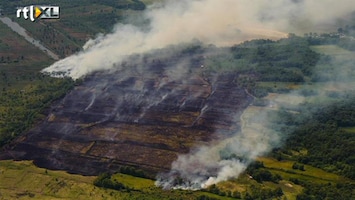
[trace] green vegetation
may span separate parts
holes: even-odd
[[[1,80],[3,80],[0,84],[1,91],[0,92],[0,146],[4,145],[26,130],[29,130],[36,121],[45,117],[46,116],[41,115],[45,108],[48,108],[51,102],[56,99],[63,96],[67,91],[73,87],[74,83],[71,79],[56,79],[40,74],[35,73],[31,74],[23,75],[20,80],[31,83],[29,85],[20,87],[11,87],[11,75],[8,73],[0,71]]]
[[[290,102],[288,106],[283,104],[283,108],[269,109],[269,118],[274,120],[269,128],[279,131],[283,138],[288,138],[282,147],[273,150],[271,154],[275,159],[263,158],[258,159],[263,163],[258,162],[253,164],[246,171],[259,183],[290,181],[293,186],[297,185],[303,188],[296,193],[288,194],[282,189],[288,199],[354,199],[354,165],[355,145],[354,130],[355,112],[353,104],[355,98],[352,93],[352,88],[354,75],[353,70],[353,53],[334,45],[321,45],[310,47],[319,53],[317,65],[309,65],[308,70],[300,68],[304,82],[289,82],[279,79],[263,80],[261,76],[256,76],[255,81],[246,76],[240,82],[249,87],[248,91],[259,90],[253,94],[257,97],[262,97],[269,92],[281,93],[298,89],[297,94],[287,99],[280,94],[272,94],[265,98],[255,100],[253,104],[257,106],[266,106],[273,102]],[[292,105],[292,101],[299,102],[300,95],[308,97],[308,101],[296,107]],[[248,196],[242,196],[246,198],[261,198],[248,192]],[[338,87],[332,87],[332,81],[337,81]],[[349,91],[346,94],[343,90]],[[263,75],[269,73],[265,71]],[[261,193],[269,193],[265,191]]]
[[[123,185],[124,184],[118,182],[117,180],[113,180],[111,179],[111,175],[107,173],[101,173],[94,181],[94,185],[100,187],[111,189],[118,190],[122,190],[127,188]]]
[[[26,199],[106,199],[120,199],[125,196],[115,193],[112,197],[110,193],[114,190],[106,190],[96,187],[92,184],[95,178],[87,176],[74,175],[59,171],[53,171],[35,167],[30,161],[22,161],[18,162],[10,161],[0,161],[0,199],[17,199],[21,198]]]
[[[298,169],[302,171],[305,171],[304,165],[295,163],[292,165],[293,170],[294,169]]]
[[[38,70],[51,63],[52,60],[48,57],[42,52],[38,49],[30,44],[20,36],[16,34],[9,28],[4,24],[0,21],[0,33],[1,31],[0,40],[0,70],[2,71],[11,72],[15,76],[20,73],[32,72]],[[4,80],[0,79],[1,83]]]
[[[252,163],[251,163],[248,168],[246,172],[253,177],[256,181],[260,182],[267,181],[278,182],[280,179],[280,177],[273,177],[273,176],[270,172],[263,169],[265,167],[263,162],[256,161]]]
[[[313,51],[310,47],[308,42],[303,38],[292,35],[290,37],[276,41],[266,40],[254,40],[245,42],[228,49],[220,50],[214,55],[208,57],[205,66],[206,73],[236,72],[241,74],[235,81],[237,85],[247,88],[250,93],[259,98],[264,97],[270,92],[284,93],[289,91],[294,88],[290,86],[285,87],[285,85],[298,85],[309,81],[309,79],[319,59],[323,57],[322,55]]]
[[[26,0],[15,1],[5,0],[1,2],[3,6],[2,14],[11,18],[22,26],[35,38],[40,39],[43,44],[61,57],[65,57],[79,51],[88,38],[93,38],[99,33],[107,33],[112,31],[114,25],[119,22],[124,23],[133,22],[129,18],[134,14],[138,19],[141,13],[146,7],[144,3],[138,0],[121,0],[117,1],[105,0],[100,1],[98,0],[78,1],[62,0],[55,1],[55,5],[61,6],[60,20],[44,20],[32,22],[21,18],[17,19],[15,16],[17,7],[32,5],[47,5],[49,1],[41,0],[30,1]],[[141,20],[137,20],[137,23],[142,24]]]
[[[103,174],[97,178],[90,176],[73,175],[65,172],[48,170],[36,167],[29,161],[0,161],[0,193],[0,198],[7,199],[16,199],[20,198],[27,199],[125,199],[129,200],[136,199],[145,199],[149,200],[164,199],[197,199],[203,197],[210,199],[231,199],[229,198],[220,196],[205,192],[197,191],[171,190],[163,190],[154,186],[154,181],[123,174],[115,174],[113,175]],[[101,186],[108,186],[106,189]],[[108,189],[113,187],[115,189]]]
[[[324,170],[308,165],[304,164],[304,170],[294,169],[293,167],[296,162],[291,160],[278,160],[274,158],[266,157],[259,157],[256,162],[261,162],[264,167],[259,169],[271,171],[272,175],[279,174],[283,180],[298,179],[302,181],[308,181],[319,184],[324,184],[330,182],[335,183],[348,182],[352,182],[351,180],[336,174],[324,171]]]
[[[283,196],[283,192],[281,188],[279,187],[273,190],[269,189],[261,189],[257,187],[253,186],[255,187],[251,187],[251,194],[247,192],[244,198],[245,200],[262,199],[266,199],[279,198]]]
[[[128,167],[121,168],[118,174],[103,174],[97,177],[86,177],[37,168],[28,162],[0,161],[0,198],[11,199],[25,198],[60,199],[229,199],[283,199],[354,199],[355,161],[355,108],[353,104],[355,97],[328,89],[323,100],[316,99],[296,109],[291,107],[270,112],[275,120],[272,125],[289,137],[283,146],[272,151],[271,156],[275,158],[260,158],[247,169],[246,173],[237,179],[220,183],[198,192],[176,190],[172,191],[165,191],[154,186],[154,181],[143,178],[151,176],[143,171]],[[257,106],[268,106],[269,99],[261,99],[271,93],[282,93],[301,88],[298,93],[308,97],[317,95],[317,89],[324,86],[328,81],[335,80],[348,84],[344,77],[354,73],[353,66],[353,53],[346,50],[354,51],[354,26],[339,28],[337,33],[322,34],[310,33],[303,38],[292,35],[288,38],[277,41],[265,40],[254,40],[226,49],[215,48],[216,53],[207,57],[204,66],[203,73],[225,73],[235,72],[240,74],[235,81],[235,85],[244,87],[257,98],[253,103]],[[45,119],[43,112],[55,100],[66,94],[75,84],[71,79],[55,79],[37,72],[48,65],[53,61],[10,30],[0,22],[0,147],[30,128],[41,119]],[[97,0],[83,1],[57,0],[56,4],[62,8],[61,19],[57,21],[43,21],[34,23],[20,19],[15,20],[26,28],[32,36],[39,39],[49,48],[63,57],[79,51],[86,40],[100,32],[108,33],[117,22],[126,23],[129,16],[134,15],[139,16],[141,10],[145,9],[145,4],[152,4],[153,0],[140,0],[101,1]],[[14,19],[15,7],[33,4],[48,4],[43,0],[30,1],[26,0],[15,1],[4,0],[3,13]],[[203,53],[206,49],[199,44],[194,44],[181,51],[180,56]],[[344,74],[338,74],[339,69],[333,66],[343,66],[348,67]],[[334,104],[334,99],[344,98],[342,102]],[[143,24],[144,20],[138,17],[136,24]],[[315,74],[314,70],[325,72]]]
[[[134,168],[135,167],[126,166],[124,166],[120,168],[119,171],[121,173],[134,176],[137,177],[145,178],[149,178],[149,176],[145,174],[143,170]]]
[[[53,62],[42,52],[14,33],[4,24],[0,22],[0,101],[0,147],[8,143],[22,133],[28,130],[37,122],[45,118],[44,111],[49,108],[51,102],[65,95],[75,84],[71,79],[58,79],[49,77],[38,72]],[[6,0],[2,2],[2,14],[10,17],[25,27],[34,38],[37,38],[48,47],[63,57],[72,54],[80,49],[86,40],[100,32],[108,32],[112,29],[113,25],[119,21],[123,21],[132,11],[145,9],[145,5],[138,0],[106,1],[79,1],[75,2],[66,0],[55,1],[61,8],[61,20],[54,20],[30,22],[29,20],[17,19],[14,18],[16,7],[37,4],[48,4],[48,1],[8,1]],[[123,172],[140,176],[145,176],[142,171],[129,168],[122,168]]]
[[[335,92],[330,96],[327,94],[321,97],[315,98],[296,107],[289,107],[276,111],[269,111],[269,118],[274,120],[271,127],[279,131],[288,138],[283,146],[274,150],[271,155],[280,162],[276,165],[271,162],[265,164],[270,172],[279,174],[284,180],[288,180],[305,188],[301,194],[297,195],[297,199],[353,199],[355,185],[353,181],[355,178],[354,172],[355,138],[353,134],[353,130],[355,119],[355,110],[353,104],[355,97],[350,93],[344,93],[340,92]],[[321,172],[319,168],[329,172],[341,175],[349,179],[337,177],[332,174]],[[318,179],[310,178],[311,176],[318,177]],[[264,173],[265,177],[272,177]]]
[[[320,170],[316,173],[307,170],[313,167],[306,165],[304,172],[296,170],[292,174],[292,162],[281,161],[273,160],[269,158],[260,158],[259,169],[268,170],[274,175],[279,173],[277,169],[293,176],[290,178],[284,175],[286,180],[281,180],[276,183],[268,181],[263,181],[260,183],[246,174],[242,175],[237,179],[221,183],[217,185],[213,185],[203,191],[163,190],[154,186],[155,181],[123,174],[103,174],[98,177],[74,175],[65,172],[48,170],[36,167],[29,161],[0,161],[0,180],[6,180],[0,182],[0,191],[1,197],[6,199],[10,198],[41,199],[130,199],[220,199],[255,199],[282,198],[293,199],[300,198],[306,194],[314,194],[306,189],[308,187],[316,189],[322,192],[321,188],[324,187],[328,190],[325,194],[331,193],[344,192],[340,197],[349,197],[351,194],[351,182],[347,182],[342,178],[336,175]],[[318,183],[317,180],[322,176],[330,178]],[[312,185],[305,185],[309,184],[306,180],[313,183]]]
[[[355,138],[352,133],[355,120],[355,109],[353,103],[355,98],[352,92],[352,80],[355,76],[352,71],[354,53],[340,48],[333,45],[324,45],[322,46],[314,46],[311,48],[321,53],[326,54],[327,62],[322,61],[315,67],[318,78],[311,78],[320,82],[307,85],[302,87],[300,93],[306,96],[312,96],[316,94],[314,91],[318,91],[325,94],[310,99],[308,102],[298,106],[296,112],[287,112],[286,109],[295,109],[290,107],[272,114],[274,121],[273,126],[282,131],[282,133],[289,136],[282,148],[274,150],[273,156],[280,160],[285,159],[297,161],[293,167],[302,170],[303,164],[308,164],[325,170],[329,172],[336,173],[355,180],[354,168],[355,158]],[[339,88],[344,88],[349,92],[345,93],[338,89],[338,90],[327,83],[327,80],[331,81],[336,80]],[[307,171],[309,168],[303,168]],[[326,74],[329,77],[325,78]]]
[[[335,104],[331,103],[306,104],[300,110],[300,114],[292,114],[288,112],[284,112],[279,116],[278,123],[283,122],[285,126],[296,127],[292,132],[286,133],[290,135],[286,142],[286,145],[281,149],[277,151],[280,156],[287,158],[292,158],[301,163],[308,164],[324,169],[330,172],[341,174],[351,179],[355,179],[355,168],[354,164],[355,160],[355,138],[353,134],[350,134],[343,129],[346,128],[350,128],[355,126],[355,108],[353,104],[355,98],[351,96]],[[307,149],[307,154],[300,153],[301,149]]]
[[[256,181],[261,182],[267,181],[276,182],[279,180],[287,180],[303,187],[302,193],[297,195],[297,199],[352,199],[355,191],[354,174],[354,155],[355,151],[354,124],[354,116],[355,111],[353,106],[354,98],[353,94],[348,96],[342,96],[343,101],[338,102],[335,104],[331,101],[317,102],[308,103],[298,107],[297,112],[276,111],[270,111],[269,118],[274,119],[273,128],[279,130],[284,135],[289,136],[284,145],[280,148],[274,149],[271,155],[276,159],[264,158],[259,158],[257,162],[249,166],[247,171]]]
[[[301,185],[305,188],[302,194],[297,195],[297,200],[305,200],[326,199],[337,199],[341,200],[342,199],[344,200],[353,199],[353,191],[354,185],[352,184],[343,184],[339,183],[335,185],[331,184],[332,183],[324,184],[315,184],[307,182],[300,182],[298,181],[300,185]]]
[[[31,128],[37,121],[46,117],[42,114],[45,108],[48,108],[52,101],[61,97],[70,89],[74,86],[74,82],[69,79],[58,79],[49,77],[38,72],[39,70],[49,65],[52,61],[49,57],[26,41],[21,37],[14,33],[4,24],[0,22],[0,29],[1,33],[0,42],[0,146],[2,146],[10,141],[23,132]]]
[[[263,170],[267,170],[276,175],[282,176],[282,179],[290,181],[292,183],[288,183],[288,187],[293,187],[296,185],[302,186],[304,188],[301,193],[295,194],[296,199],[350,199],[353,197],[354,187],[355,182],[337,175],[330,173],[308,165],[303,165],[305,170],[294,169],[295,163],[291,161],[284,160],[280,161],[268,158],[259,158],[256,165],[263,166]]]
[[[206,65],[209,70],[218,71],[235,71],[254,74],[258,79],[258,81],[294,82],[304,82],[304,76],[309,75],[320,57],[320,55],[310,49],[307,41],[301,37],[291,36],[289,38],[276,41],[266,40],[254,40],[245,42],[230,49],[230,53],[223,52],[223,55],[218,55],[210,57]]]
[[[355,33],[355,25],[345,25],[347,26],[338,28],[337,32],[329,33],[324,33],[320,34],[316,33],[306,33],[305,36],[310,44],[315,45],[336,45],[340,47],[351,51],[355,51],[355,39],[354,41]]]

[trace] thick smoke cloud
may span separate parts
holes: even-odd
[[[172,188],[177,189],[190,189],[195,190],[207,187],[216,183],[238,177],[255,158],[262,155],[276,145],[279,144],[279,137],[278,133],[266,129],[266,116],[258,117],[264,121],[259,122],[259,127],[251,127],[251,124],[243,124],[240,132],[227,139],[213,143],[208,146],[202,146],[185,155],[180,155],[177,160],[172,163],[172,168],[170,172],[165,174],[159,174],[155,185],[168,189]],[[263,112],[260,114],[264,115],[267,113]]]
[[[117,24],[112,33],[105,35],[100,35],[86,43],[82,52],[59,61],[44,70],[44,72],[69,76],[75,79],[82,77],[95,71],[111,69],[118,70],[127,66],[122,64],[130,55],[135,54],[145,53],[155,49],[161,49],[167,46],[194,41],[199,41],[205,44],[213,44],[217,46],[226,46],[238,43],[249,39],[260,38],[266,38],[275,39],[285,37],[291,32],[300,34],[305,32],[323,30],[334,30],[335,22],[353,11],[355,4],[353,0],[334,1],[330,0],[272,0],[268,1],[248,0],[182,0],[180,1],[168,1],[150,6],[144,14],[149,23],[148,27],[139,27],[132,25]],[[198,147],[185,155],[180,155],[176,161],[172,163],[171,172],[158,175],[157,185],[166,188],[199,189],[238,176],[256,157],[264,154],[274,147],[280,144],[280,133],[268,129],[268,119],[265,113],[261,112],[255,117],[246,117],[252,121],[247,122],[243,120],[247,112],[241,116],[242,130],[231,137],[220,141],[213,141],[207,146]],[[183,61],[174,66],[170,66],[166,74],[176,79],[182,79],[188,72]],[[289,103],[296,105],[304,101],[292,103],[294,99],[299,99],[300,95],[296,92],[287,96]],[[149,73],[143,67],[139,73]],[[157,105],[159,101],[148,104]],[[163,95],[160,101],[167,96]],[[323,87],[320,91],[324,91]]]
[[[128,24],[117,24],[112,33],[105,35],[100,35],[95,39],[91,40],[86,43],[82,52],[59,61],[42,71],[54,74],[59,73],[76,79],[95,71],[112,68],[120,64],[125,57],[130,54],[146,52],[153,49],[158,49],[170,45],[189,42],[193,40],[198,40],[204,43],[222,46],[234,44],[248,39],[261,38],[269,38],[274,39],[286,36],[290,32],[300,32],[316,30],[323,26],[327,27],[343,16],[349,14],[355,5],[355,1],[349,0],[336,1],[328,0],[289,1],[281,0],[262,1],[254,0],[188,0],[174,1],[170,0],[160,4],[156,4],[148,8],[144,15],[150,24],[144,28]]]

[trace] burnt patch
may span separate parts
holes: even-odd
[[[1,153],[0,158],[28,159],[33,160],[38,166],[53,169],[59,169],[86,175],[94,175],[106,171],[118,171],[119,167],[125,165],[140,168],[150,172],[156,172],[168,169],[179,153],[187,153],[194,145],[203,144],[219,137],[214,135],[215,131],[223,132],[225,137],[239,130],[239,117],[243,109],[247,107],[251,100],[242,88],[235,84],[236,73],[217,75],[218,78],[204,77],[195,66],[203,62],[200,57],[192,61],[191,72],[179,79],[164,72],[166,67],[174,65],[179,62],[178,58],[167,61],[157,59],[150,62],[147,67],[150,71],[143,74],[139,66],[131,66],[116,72],[97,72],[87,77],[82,84],[74,89],[59,102],[54,105],[46,120],[10,145]],[[207,81],[213,78],[214,82]]]

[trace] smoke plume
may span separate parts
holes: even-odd
[[[264,38],[275,39],[285,37],[289,32],[302,33],[311,31],[333,29],[338,21],[353,11],[355,4],[353,0],[334,1],[330,0],[272,0],[268,1],[246,0],[185,0],[175,1],[171,0],[152,5],[144,12],[144,16],[149,23],[146,27],[140,27],[128,24],[117,24],[111,33],[105,35],[101,34],[94,39],[88,41],[83,48],[83,51],[59,61],[42,71],[56,75],[70,76],[74,79],[80,78],[95,71],[111,69],[118,70],[125,67],[124,62],[130,55],[144,53],[154,50],[161,49],[167,46],[194,41],[199,41],[205,44],[213,44],[217,46],[227,46],[251,39],[258,38]],[[256,157],[264,154],[274,147],[280,144],[280,134],[267,128],[268,119],[265,113],[258,113],[258,116],[250,117],[244,116],[252,113],[245,112],[241,117],[242,130],[231,137],[220,141],[212,141],[210,145],[195,148],[188,154],[179,156],[172,164],[171,172],[158,175],[157,185],[166,188],[200,189],[208,186],[237,176],[245,170],[249,163],[253,161]],[[170,76],[179,79],[188,73],[183,62],[175,66],[169,67]],[[297,98],[300,94],[293,94],[287,97],[292,99]],[[149,73],[143,67],[139,73]],[[297,105],[303,101],[293,103]],[[156,105],[152,101],[149,105]]]
[[[139,27],[129,24],[117,24],[111,33],[105,35],[101,34],[96,38],[88,41],[84,46],[83,51],[59,61],[42,71],[56,75],[65,75],[76,79],[95,71],[121,66],[120,64],[127,55],[146,52],[153,49],[158,49],[170,45],[189,42],[193,40],[198,40],[204,43],[220,46],[232,45],[248,39],[261,38],[269,38],[274,39],[286,36],[286,33],[310,31],[316,27],[319,31],[320,27],[332,25],[343,16],[347,15],[353,8],[355,4],[352,0],[333,1],[329,0],[320,1],[316,0],[303,1],[299,0],[274,0],[268,1],[246,0],[186,0],[176,1],[170,0],[163,3],[152,5],[144,12],[144,16],[149,23],[146,27]]]
[[[172,163],[172,168],[170,172],[165,174],[163,173],[159,175],[155,185],[168,189],[172,188],[177,189],[190,189],[195,190],[207,187],[213,184],[233,178],[238,177],[255,158],[262,155],[276,145],[279,144],[279,138],[278,133],[272,131],[265,128],[266,122],[266,116],[258,117],[264,121],[259,121],[258,124],[244,121],[243,116],[241,116],[242,120],[242,130],[231,137],[224,140],[213,143],[208,146],[202,146],[185,155],[180,155],[177,160]],[[265,111],[261,114],[264,115]]]

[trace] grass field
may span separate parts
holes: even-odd
[[[68,198],[85,199],[91,195],[92,198],[99,199],[103,197],[109,196],[109,190],[104,190],[94,187],[92,183],[95,177],[87,177],[76,175],[71,175],[64,172],[52,171],[36,167],[29,161],[21,161],[17,162],[11,161],[1,161],[0,170],[0,199],[19,199],[17,198],[26,199],[36,198],[47,199],[59,199]]]
[[[265,167],[272,170],[273,172],[277,173],[281,173],[285,176],[282,176],[284,179],[295,178],[310,180],[313,182],[320,183],[322,183],[335,182],[333,183],[351,181],[345,178],[335,174],[327,172],[318,168],[313,167],[308,165],[305,165],[305,169],[304,171],[293,169],[292,166],[295,162],[296,161],[290,161],[286,160],[282,161],[278,161],[271,158],[261,157],[256,160],[263,162]]]
[[[32,84],[32,86],[36,85],[39,81],[34,78],[39,71],[55,61],[50,58],[43,52],[12,31],[11,29],[1,22],[0,23],[0,71],[0,94],[6,90],[27,90]]]
[[[261,157],[256,160],[264,163],[265,168],[273,174],[277,174],[281,176],[283,180],[276,184],[276,183],[267,182],[263,183],[264,186],[274,188],[281,187],[285,196],[289,199],[296,199],[297,194],[302,193],[302,186],[295,184],[289,180],[297,180],[315,184],[326,184],[349,183],[354,184],[354,181],[343,177],[336,174],[327,172],[318,168],[308,165],[304,165],[305,170],[293,169],[293,166],[296,161],[290,160],[285,160],[279,161],[272,158],[265,157]],[[331,98],[327,98],[323,95],[318,95],[306,98],[299,95],[295,92],[293,95],[285,94],[270,93],[265,99],[273,103],[268,106],[263,107],[261,106],[250,106],[244,111],[242,119],[242,127],[251,128],[255,131],[261,131],[266,129],[259,124],[253,123],[253,118],[261,113],[271,110],[277,110],[279,105],[296,105],[305,100],[310,101],[327,101]],[[318,84],[306,85],[302,85],[299,89],[314,89],[318,91],[330,90],[333,87],[338,90],[340,86],[329,83],[316,83]],[[244,178],[244,186],[237,185],[240,178],[235,183],[235,188],[241,188],[240,191],[246,190],[251,185],[255,185],[256,183]],[[355,133],[355,127],[343,128],[343,130],[348,133]],[[282,87],[296,87],[291,83],[287,84],[285,82]],[[307,149],[306,148],[300,152],[307,154]],[[262,84],[271,84],[267,86],[271,86],[275,83],[268,83],[262,82]],[[288,159],[292,159],[291,155]]]
[[[34,122],[45,117],[41,113],[49,104],[49,103],[65,94],[69,88],[73,86],[70,80],[52,78],[39,73],[39,71],[54,62],[51,58],[28,42],[20,36],[15,33],[8,27],[0,21],[0,101],[0,146],[4,145],[5,142],[9,141],[26,130],[31,127]]]
[[[34,22],[20,18],[16,18],[15,12],[11,12],[6,9],[4,15],[10,17],[26,29],[33,38],[40,40],[48,48],[63,58],[81,50],[81,48],[89,38],[94,38],[99,33],[110,33],[116,23],[127,23],[132,22],[131,16],[135,16],[139,18],[142,14],[141,8],[139,8],[139,1],[124,0],[118,1],[97,1],[93,2],[89,1],[73,1],[59,0],[52,4],[60,6],[60,20],[37,20]],[[35,3],[43,4],[42,1],[33,1],[21,0],[15,2],[7,1],[8,7],[16,7],[37,4]],[[142,3],[151,4],[156,0],[150,0]]]
[[[135,177],[123,174],[115,174],[112,178],[125,185],[128,189],[120,191],[100,188],[93,185],[93,181],[97,178],[93,176],[85,176],[69,174],[62,171],[56,171],[39,168],[33,165],[31,161],[16,161],[4,160],[0,162],[0,199],[84,199],[82,200],[91,199],[150,199],[154,200],[159,199],[195,199],[198,197],[203,195],[219,199],[232,199],[227,197],[223,197],[210,193],[199,191],[194,192],[190,191],[174,190],[165,190],[155,187],[153,180]]]
[[[354,66],[355,58],[355,52],[350,51],[346,50],[334,45],[323,45],[319,46],[312,46],[311,48],[317,52],[324,54],[328,56],[328,58],[324,60],[320,60],[320,63],[316,67],[314,73],[315,77],[319,80],[324,80],[329,82],[334,81],[332,82],[343,83],[354,82],[355,78],[355,70]],[[347,87],[350,88],[352,87]]]
[[[195,199],[200,196],[204,195],[218,199],[232,199],[201,191],[163,190],[154,186],[154,180],[135,177],[123,174],[116,174],[111,177],[116,180],[129,188],[120,191],[100,188],[93,185],[93,181],[97,178],[93,176],[84,176],[71,174],[61,171],[56,171],[39,168],[33,165],[31,161],[17,161],[5,160],[0,162],[0,199]],[[350,181],[340,176],[306,165],[304,171],[292,169],[293,161],[278,161],[271,158],[261,157],[256,160],[264,163],[265,168],[274,174],[279,174],[284,179],[277,183],[269,182],[258,183],[247,174],[243,174],[237,179],[220,183],[218,187],[222,191],[227,191],[244,193],[251,190],[250,187],[255,187],[267,189],[274,189],[280,187],[288,200],[296,199],[297,194],[302,193],[303,187],[295,184],[288,180],[291,178],[319,183],[345,183]]]
[[[48,57],[41,51],[28,42],[20,36],[14,33],[11,29],[1,22],[0,23],[0,71],[10,71],[15,74],[42,69],[44,67],[53,61]],[[19,67],[22,71],[20,72]]]
[[[341,129],[348,133],[354,133],[355,135],[355,127],[345,127],[347,128],[343,128]]]
[[[241,193],[241,194],[245,194],[247,192],[252,193],[251,190],[252,187],[256,187],[262,189],[270,189],[272,190],[277,188],[281,188],[284,194],[281,198],[281,199],[286,197],[289,200],[295,200],[297,195],[301,193],[303,189],[303,187],[295,184],[287,180],[282,180],[277,183],[269,182],[258,183],[247,175],[248,174],[242,174],[238,179],[229,181],[223,182],[218,185],[218,187],[225,191],[237,191]]]
[[[355,54],[355,53],[347,50],[335,45],[313,45],[315,46],[311,46],[311,49],[319,53],[323,53],[323,54],[336,56],[340,58],[344,57],[348,58],[350,56],[354,56]]]

